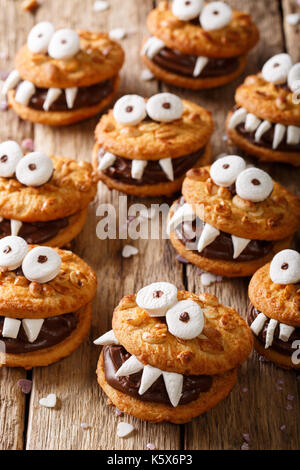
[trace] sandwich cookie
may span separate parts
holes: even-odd
[[[253,155],[263,161],[290,163],[295,166],[300,166],[300,108],[298,95],[300,90],[300,63],[293,64],[291,57],[285,52],[274,56],[265,63],[261,72],[256,75],[248,76],[243,84],[236,90],[235,99],[236,105],[229,113],[226,121],[227,133],[232,142],[249,154]]]
[[[111,189],[116,189],[125,193],[140,196],[149,196],[170,195],[180,189],[186,171],[195,166],[202,165],[210,161],[210,151],[209,142],[213,129],[213,123],[210,112],[192,102],[186,101],[171,93],[159,93],[147,99],[137,95],[125,95],[117,101],[113,109],[101,117],[95,131],[96,142],[93,155],[93,165],[98,170],[99,178]]]
[[[94,199],[97,189],[97,181],[91,165],[87,162],[77,162],[73,160],[61,157],[49,156],[41,152],[31,152],[24,156],[21,149],[15,141],[5,141],[0,144],[0,239],[9,235],[19,236],[25,239],[27,243],[52,246],[64,246],[77,236],[83,227],[87,216],[89,203]]]
[[[148,15],[147,24],[151,36],[145,39],[142,48],[142,59],[146,65],[157,78],[175,86],[196,90],[217,87],[230,82],[241,74],[246,64],[248,52],[255,46],[259,38],[259,32],[250,15],[233,9],[224,2],[216,1],[205,4],[203,0],[175,0],[171,2],[164,1]]]
[[[273,181],[267,173],[257,168],[247,168],[246,163],[240,156],[229,155],[215,161],[211,166],[189,170],[183,184],[182,197],[171,205],[167,227],[171,242],[177,251],[186,259],[206,271],[223,276],[235,277],[252,275],[256,270],[270,260],[279,251],[290,246],[293,234],[297,231],[300,225],[300,200],[277,182]]]
[[[30,32],[27,39],[27,44],[20,49],[15,58],[15,69],[11,72],[3,86],[2,94],[7,95],[9,104],[22,119],[54,126],[68,125],[88,118],[98,113],[112,102],[119,85],[119,72],[124,60],[124,53],[120,45],[109,38],[107,34],[97,33],[82,30],[76,31],[68,28],[55,30],[54,25],[46,20],[35,25]]]
[[[300,369],[300,353],[296,353],[300,346],[300,253],[289,248],[276,254],[271,262],[259,269],[252,278],[249,285],[249,294],[250,302],[247,315],[247,321],[254,335],[254,345],[257,352],[281,367],[287,369]]]
[[[215,296],[210,294],[196,295],[186,291],[177,291],[176,285],[166,282],[156,282],[143,288],[135,295],[128,295],[124,297],[114,311],[111,330],[96,340],[94,344],[104,346],[101,352],[97,368],[98,382],[113,404],[122,411],[141,419],[153,422],[169,421],[175,423],[184,423],[212,408],[227,396],[236,382],[238,366],[243,363],[251,352],[253,342],[251,332],[246,323],[234,309],[221,305]]]
[[[71,354],[82,342],[90,329],[92,313],[91,301],[95,294],[97,282],[95,273],[87,264],[72,252],[43,246],[28,245],[25,240],[17,236],[9,236],[0,240],[0,333],[1,345],[0,362],[2,366],[30,368],[38,366],[45,366]]]

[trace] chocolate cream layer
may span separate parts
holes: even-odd
[[[45,242],[53,238],[63,229],[69,225],[69,218],[63,218],[52,221],[42,222],[32,222],[34,223],[22,222],[21,228],[17,235],[25,239],[27,243],[32,244],[40,244]],[[9,219],[3,219],[0,223],[0,239],[5,237],[11,235],[11,224]]]
[[[202,250],[199,254],[204,257],[211,259],[219,259],[229,261],[241,262],[254,260],[266,256],[273,249],[273,243],[269,241],[259,240],[251,240],[249,243],[238,257],[234,259],[232,254],[234,253],[231,234],[221,231],[220,230],[220,235],[211,243]],[[199,218],[197,217],[192,223],[184,222],[178,225],[175,231],[180,241],[189,249],[188,245],[194,244],[196,252],[197,244],[205,225],[205,223]],[[178,204],[178,210],[185,202],[184,197],[181,197]],[[233,187],[230,191],[234,191]]]
[[[61,342],[69,336],[76,327],[78,322],[77,314],[72,313],[46,318],[44,321],[38,336],[34,342],[30,343],[25,332],[22,324],[21,324],[18,335],[16,339],[2,337],[2,333],[4,320],[4,317],[0,317],[0,335],[1,339],[5,344],[5,352],[11,354],[19,354],[28,353],[54,346]]]
[[[128,376],[116,377],[116,372],[121,366],[131,355],[127,352],[123,346],[108,345],[104,347],[103,351],[104,357],[104,368],[106,381],[114,388],[124,393],[142,401],[161,403],[171,406],[162,376],[160,376],[144,394],[139,395],[138,391],[141,383],[142,371]],[[183,405],[191,402],[197,399],[201,392],[207,392],[211,387],[213,379],[212,376],[201,375],[197,376],[189,375],[191,376],[184,376],[183,385],[182,396],[178,405]]]
[[[273,342],[269,349],[273,349],[279,353],[287,356],[291,356],[295,350],[295,348],[292,348],[292,343],[295,341],[300,340],[300,328],[295,328],[288,341],[286,342],[279,339],[279,327],[280,323],[278,321],[274,334]],[[248,309],[247,316],[247,322],[250,327],[256,318],[261,312],[250,302]],[[263,328],[260,332],[258,336],[256,334],[255,336],[263,346],[265,346],[266,340],[266,336],[269,323],[270,319],[268,318]]]

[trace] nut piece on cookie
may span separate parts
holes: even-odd
[[[96,178],[91,165],[86,162],[77,162],[73,160],[61,157],[49,156],[41,152],[30,152],[24,156],[20,146],[14,141],[0,142],[0,239],[10,235],[23,237],[27,243],[59,247],[64,246],[77,236],[83,227],[87,216],[88,206],[95,196],[97,187]]]
[[[215,296],[208,294],[197,295],[186,291],[179,291],[173,284],[166,282],[156,282],[142,288],[137,294],[124,297],[114,311],[111,330],[94,341],[94,344],[103,346],[99,359],[97,369],[98,382],[112,403],[120,410],[141,419],[153,422],[169,421],[175,423],[184,423],[214,407],[228,395],[236,382],[238,366],[246,360],[251,351],[253,342],[251,332],[245,321],[231,308],[220,304]]]
[[[158,79],[175,86],[196,90],[213,88],[229,83],[242,73],[247,61],[248,52],[255,46],[259,38],[259,32],[250,15],[240,11],[234,10],[224,2],[214,1],[207,4],[202,0],[175,0],[171,1],[163,1],[148,14],[147,25],[151,35],[144,39],[141,52],[143,62]]]
[[[44,246],[28,245],[24,239],[17,236],[8,236],[0,240],[0,337],[2,345],[0,356],[0,366],[31,368],[38,366],[45,366],[57,361],[69,355],[81,344],[90,329],[92,314],[91,302],[96,292],[97,281],[95,273],[84,261],[71,252]]]
[[[250,302],[247,314],[247,321],[253,333],[254,339],[254,346],[257,352],[284,369],[300,369],[300,253],[290,249],[285,249],[276,254],[271,262],[260,268],[253,276],[249,285],[249,296]]]
[[[28,34],[27,43],[18,52],[15,59],[15,69],[11,72],[3,86],[2,94],[7,97],[9,105],[22,119],[53,126],[59,126],[68,125],[92,117],[110,104],[117,92],[119,85],[119,72],[124,62],[124,53],[122,47],[103,33],[96,33],[83,30],[76,31],[68,28],[56,30],[53,24],[47,20],[35,25]]]
[[[210,159],[210,138],[213,131],[213,123],[210,112],[196,104],[182,99],[171,93],[158,93],[147,99],[137,95],[125,95],[116,102],[113,109],[106,114],[102,116],[95,130],[96,142],[93,153],[93,164],[98,173],[100,179],[111,189],[116,189],[125,193],[145,197],[150,196],[171,195],[180,189],[186,171],[193,167],[209,163]]]
[[[235,107],[229,112],[226,122],[227,133],[231,141],[246,152],[263,161],[288,163],[295,166],[300,166],[300,108],[299,103],[300,81],[300,63],[293,64],[291,57],[285,53],[280,53],[270,58],[264,65],[261,72],[256,75],[248,76],[242,85],[237,88],[235,96]]]
[[[237,155],[227,155],[215,161],[210,167],[198,168],[188,171],[182,187],[182,196],[172,204],[169,214],[167,232],[174,247],[181,256],[205,271],[218,275],[232,277],[249,276],[271,259],[278,251],[290,247],[293,236],[300,226],[300,200],[259,168],[247,167],[245,161]]]

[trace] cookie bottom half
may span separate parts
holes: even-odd
[[[265,349],[264,345],[255,337],[254,338],[254,348],[259,355],[263,356],[267,359],[275,364],[281,368],[291,370],[291,369],[300,370],[300,364],[297,365],[293,363],[290,357],[285,355],[281,354],[273,349],[271,348]],[[300,358],[300,353],[299,356]]]
[[[115,389],[106,382],[103,361],[103,350],[100,355],[97,367],[97,376],[99,384],[113,404],[115,406],[122,411],[137,418],[155,423],[166,421],[178,424],[189,422],[192,418],[196,417],[214,407],[228,395],[236,383],[237,377],[237,368],[220,375],[214,376],[213,383],[209,391],[200,393],[199,398],[185,405],[179,405],[175,407],[159,403],[145,402],[137,399]]]
[[[85,224],[88,213],[88,208],[87,208],[69,217],[69,222],[68,226],[60,230],[56,236],[48,240],[44,243],[41,244],[52,247],[62,247],[68,245],[82,230]]]

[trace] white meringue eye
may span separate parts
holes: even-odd
[[[213,180],[216,184],[220,186],[227,187],[231,186],[236,180],[237,176],[246,168],[246,164],[242,157],[233,155],[229,155],[215,161],[211,166],[210,171],[210,175]]]
[[[289,87],[293,92],[300,88],[300,62],[292,66],[293,67],[289,70],[288,77],[288,85]]]
[[[14,270],[21,266],[22,262],[28,251],[28,247],[27,243],[23,238],[16,236],[8,236],[0,240],[0,267],[6,268],[10,271]]]
[[[61,29],[55,32],[51,40],[48,48],[48,52],[51,57],[55,59],[67,59],[75,56],[80,49],[80,40],[79,36],[77,32],[71,29]]]
[[[276,254],[273,259],[270,265],[270,270],[269,272],[271,280],[275,283],[280,284],[291,284],[300,282],[300,253],[294,250],[289,249],[285,249]]]
[[[167,311],[166,316],[166,320],[168,327],[169,332],[175,336],[182,339],[187,340],[195,338],[202,332],[204,325],[204,316],[202,310],[198,304],[189,298],[188,300],[179,301],[171,308]]]
[[[11,177],[15,174],[17,166],[19,162],[23,157],[23,153],[20,147],[16,142],[12,141],[5,141],[0,144],[0,177],[6,178]]]
[[[45,21],[37,24],[32,28],[28,36],[27,41],[27,45],[31,52],[36,53],[46,53],[51,39],[55,31],[53,24],[47,21]]]
[[[183,107],[182,100],[177,96],[173,94],[169,93],[160,93],[153,96],[147,101],[146,108],[148,114],[150,118],[156,121],[163,122],[170,122],[180,118],[183,112]]]
[[[24,275],[27,279],[33,282],[44,283],[48,282],[54,279],[58,274],[60,270],[61,264],[61,259],[58,253],[53,249],[48,247],[40,246],[32,249],[25,257],[22,264],[22,267]]]
[[[199,16],[204,4],[204,0],[174,0],[172,4],[172,12],[175,16],[181,20],[186,21],[193,19]]]
[[[200,16],[200,24],[203,29],[208,31],[220,29],[226,26],[230,23],[233,14],[232,9],[230,6],[220,1],[215,1],[217,2],[212,2],[206,5],[203,9]]]
[[[166,282],[156,282],[144,287],[137,293],[136,300],[137,305],[141,308],[145,310],[151,316],[165,316],[167,309],[171,307],[177,300],[177,288],[173,284]]]
[[[32,186],[37,187],[42,185],[46,183],[50,180],[53,173],[53,163],[50,157],[40,152],[33,152],[26,155],[18,164],[16,170],[16,177],[19,182],[27,186]]]
[[[236,191],[238,195],[243,199],[254,202],[260,202],[268,198],[273,190],[273,182],[271,177],[265,172],[257,168],[248,168],[239,174],[236,181]]]
[[[289,54],[283,53],[274,56],[267,61],[264,65],[262,69],[262,74],[264,79],[269,82],[276,84],[281,84],[286,83],[289,71],[292,66],[292,60]]]
[[[121,124],[134,126],[143,120],[146,116],[146,107],[144,98],[138,95],[125,95],[118,100],[115,104],[113,109],[113,113],[115,120]]]

